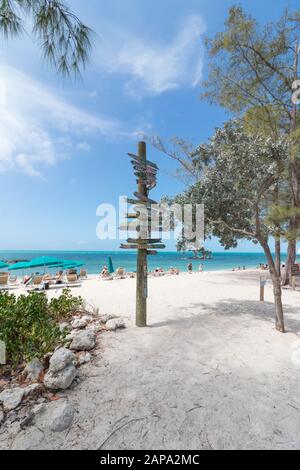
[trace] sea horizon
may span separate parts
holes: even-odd
[[[194,259],[192,252],[163,251],[154,256],[149,256],[148,264],[149,270],[153,270],[158,267],[167,270],[174,266],[181,271],[186,271],[188,263],[192,262],[195,272],[202,263],[205,271],[211,271],[232,270],[238,268],[254,269],[261,264],[268,263],[263,252],[212,251],[212,259]],[[122,267],[129,271],[136,271],[136,252],[132,250],[101,250],[97,251],[91,250],[0,250],[0,259],[4,261],[19,260],[17,261],[30,260],[39,256],[51,256],[65,260],[74,260],[83,264],[90,274],[97,274],[101,271],[102,267],[108,264],[109,257],[111,256],[114,268]],[[282,253],[282,262],[284,262],[286,254]]]

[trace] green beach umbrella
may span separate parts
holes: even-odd
[[[57,264],[61,262],[59,259],[45,256],[31,260],[33,261],[30,262],[30,266],[31,268],[44,267],[48,267]]]
[[[3,269],[8,267],[9,265],[1,261],[0,262],[0,269]]]
[[[65,265],[64,264],[64,269],[73,269],[78,268],[84,266],[83,263],[75,263],[77,264]]]
[[[113,274],[115,272],[114,269],[112,261],[112,259],[113,258],[109,257],[108,264],[108,269],[110,274]]]
[[[22,270],[30,268],[31,266],[29,262],[17,262],[19,263],[12,264],[8,269],[9,271]]]

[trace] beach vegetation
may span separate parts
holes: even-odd
[[[288,248],[286,267],[283,283],[287,284],[291,279],[291,270],[296,258],[296,245],[300,235],[300,169],[299,148],[300,144],[299,117],[296,98],[299,94],[299,86],[300,22],[300,11],[285,11],[278,21],[262,25],[239,6],[233,6],[229,11],[224,30],[206,41],[209,58],[209,77],[204,83],[202,98],[213,104],[221,106],[237,116],[242,116],[247,124],[247,129],[255,135],[259,132],[267,138],[277,139],[283,134],[289,137],[291,143],[287,157],[286,180],[288,184],[288,200],[285,213],[282,204],[280,208],[281,216],[288,219],[289,234],[287,234]],[[277,250],[281,241],[277,236]],[[276,206],[276,197],[273,204]]]
[[[222,128],[217,129],[211,139],[194,150],[193,157],[196,166],[202,168],[202,176],[183,193],[170,200],[170,204],[203,203],[205,210],[205,224],[206,236],[216,236],[225,249],[237,247],[240,239],[250,240],[261,246],[268,261],[274,291],[276,328],[283,333],[285,329],[281,293],[281,276],[271,249],[270,241],[277,236],[284,236],[288,228],[287,223],[279,224],[278,218],[274,220],[270,208],[274,199],[284,186],[287,159],[290,149],[288,140],[283,136],[277,138],[266,138],[259,134],[255,136],[248,133],[242,120],[228,121]]]
[[[30,361],[35,358],[40,358],[45,354],[54,350],[60,342],[64,340],[66,332],[60,330],[58,320],[69,318],[70,312],[74,312],[78,308],[83,305],[82,299],[71,296],[67,290],[57,299],[49,301],[45,293],[33,292],[17,297],[13,294],[1,291],[0,294],[0,340],[4,342],[6,347],[7,362],[7,366],[14,368],[23,363]]]

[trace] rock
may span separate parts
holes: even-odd
[[[0,426],[4,420],[4,414],[2,410],[0,408]]]
[[[103,314],[105,315],[100,315],[99,319],[100,323],[105,324],[110,320],[116,319],[117,317],[115,315],[111,314]]]
[[[70,347],[72,350],[79,351],[89,351],[93,349],[95,347],[96,343],[96,335],[94,331],[88,330],[78,331],[73,337],[73,340]]]
[[[27,364],[26,368],[24,369],[24,373],[29,381],[35,382],[39,381],[44,369],[42,363],[38,360],[40,359],[34,358],[31,362]]]
[[[69,349],[63,348],[59,348],[53,355],[50,360],[49,369],[51,372],[55,373],[60,371],[71,364],[73,364],[75,360],[75,356],[74,355]]]
[[[87,324],[93,321],[93,317],[91,316],[86,315],[82,317],[82,320],[86,321]]]
[[[126,325],[123,319],[119,318],[115,319],[112,319],[107,322],[106,325],[107,330],[112,331],[114,331],[118,329],[122,329],[126,328]]]
[[[53,432],[61,432],[69,428],[73,421],[75,413],[74,407],[66,400],[60,400],[58,401],[52,402],[35,409],[34,412],[34,422],[37,427],[43,431],[51,430]]]
[[[41,392],[42,388],[42,385],[40,384],[32,384],[22,390],[24,390],[24,397],[33,396],[33,395],[37,395]]]
[[[9,411],[13,410],[19,406],[24,396],[24,389],[20,388],[14,388],[12,389],[7,389],[3,391],[0,395],[0,401],[3,405],[4,411]]]
[[[46,413],[47,413],[49,417],[49,421],[48,425],[52,432],[61,432],[67,429],[71,426],[74,417],[75,411],[74,407],[66,401],[62,401],[60,402],[53,402],[48,405],[48,409]]]
[[[76,368],[72,363],[66,367],[58,372],[54,372],[50,370],[48,372],[45,376],[44,380],[44,384],[48,389],[53,390],[64,390],[70,387],[77,374]]]
[[[77,358],[77,363],[78,365],[82,365],[87,363],[91,361],[92,358],[90,353],[86,352],[87,353],[80,354]]]
[[[72,329],[84,329],[87,325],[88,322],[82,318],[78,318],[73,321],[71,325],[72,327]]]
[[[43,432],[38,429],[34,427],[35,428],[30,428],[18,434],[12,446],[12,450],[33,450],[37,448],[42,442],[44,440],[44,436]]]

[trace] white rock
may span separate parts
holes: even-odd
[[[73,329],[84,329],[87,325],[88,322],[84,319],[82,318],[78,318],[73,321],[72,324],[71,323]]]
[[[35,417],[35,422],[38,428],[43,430],[49,429],[53,432],[61,432],[69,428],[73,421],[75,410],[73,406],[65,400],[61,400],[49,403],[42,408],[37,413]]]
[[[41,391],[42,387],[42,385],[40,384],[32,384],[25,388],[24,389],[24,397],[29,397],[27,396],[33,395]]]
[[[14,388],[12,389],[7,389],[3,391],[0,395],[0,401],[3,405],[4,411],[10,411],[18,407],[20,404],[24,396],[24,389],[20,388]]]
[[[117,317],[115,315],[111,314],[103,314],[105,315],[100,315],[99,318],[100,323],[105,324],[110,320],[116,319]]]
[[[92,357],[90,353],[86,352],[87,353],[80,354],[77,359],[77,363],[78,365],[82,365],[87,363],[91,361]]]
[[[39,359],[36,358],[31,361],[31,362],[27,364],[26,369],[25,367],[24,372],[28,380],[33,381],[38,381],[43,371],[43,366],[39,360]]]
[[[106,324],[106,328],[110,331],[114,331],[118,329],[122,329],[126,328],[126,325],[123,319],[119,318],[115,319],[113,319],[109,320]]]
[[[74,363],[75,359],[75,357],[73,353],[68,349],[64,348],[60,348],[54,353],[50,360],[50,363],[49,370],[54,373],[58,372],[62,370],[69,365]]]
[[[64,390],[70,387],[77,374],[76,368],[72,363],[66,367],[58,372],[54,372],[50,370],[48,372],[45,376],[44,380],[44,384],[48,389],[53,390]]]
[[[87,322],[85,323],[91,323],[89,322],[93,321],[93,317],[86,315],[87,316],[83,316],[82,319],[83,320]]]
[[[89,351],[93,349],[95,347],[96,343],[96,335],[94,331],[88,330],[78,331],[73,337],[73,340],[70,347],[72,350],[79,351]]]

